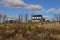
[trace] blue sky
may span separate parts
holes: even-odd
[[[0,0],[0,13],[5,13],[9,15],[12,15],[12,16],[18,16],[19,12],[20,14],[25,14],[25,13],[28,13],[30,16],[32,12],[35,14],[41,14],[45,16],[47,16],[52,18],[53,17],[54,11],[55,13],[60,13],[60,0],[13,0],[13,1],[12,0]],[[22,7],[23,4],[23,7]],[[38,10],[41,9],[41,10]],[[31,5],[33,5],[31,6]],[[38,9],[36,10],[36,9]],[[13,4],[13,5],[12,5]],[[17,6],[16,5],[17,5]],[[16,7],[15,7],[16,6]],[[33,11],[32,11],[33,10]]]
[[[41,5],[45,8],[47,9],[52,8],[60,8],[60,0],[31,0],[27,1],[29,0],[24,0],[26,3],[31,4],[36,4]]]

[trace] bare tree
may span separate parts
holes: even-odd
[[[55,21],[58,21],[58,15],[56,14],[54,14],[54,17]]]
[[[19,24],[21,21],[21,15],[19,13]]]
[[[32,21],[33,12],[31,15],[31,23]]]
[[[60,13],[56,14],[54,14],[54,17],[55,21],[59,22],[60,20]]]
[[[6,21],[7,17],[7,15],[5,13],[3,16],[3,23]]]
[[[25,22],[28,22],[28,14],[26,12],[25,17]]]
[[[0,23],[2,19],[2,14],[0,14]]]
[[[58,20],[60,25],[60,12],[58,15]]]
[[[21,14],[21,21],[22,23],[24,19],[24,15],[22,14]]]
[[[60,13],[58,14],[59,20],[60,22]]]

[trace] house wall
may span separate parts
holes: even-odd
[[[32,20],[32,22],[40,22],[40,20]]]
[[[32,22],[40,22],[41,21],[41,17],[32,17]]]

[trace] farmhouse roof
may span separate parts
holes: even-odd
[[[34,15],[31,17],[42,17],[42,15]]]

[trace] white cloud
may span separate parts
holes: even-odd
[[[24,1],[20,0],[1,0],[0,2],[0,6],[2,3],[2,6],[5,6],[11,8],[20,8],[26,6],[26,2],[25,4]]]
[[[60,13],[60,8],[56,9],[55,8],[51,8],[49,9],[44,13]]]
[[[31,11],[40,10],[42,9],[42,6],[38,5],[27,5],[27,8],[31,10]]]
[[[47,10],[46,13],[55,13],[56,11],[56,9],[55,8],[51,8]]]
[[[58,11],[56,12],[60,13],[60,8],[56,10]]]
[[[51,8],[46,11],[41,5],[29,4],[26,3],[22,0],[1,0],[0,2],[0,6],[4,6],[10,8],[12,8],[19,9],[23,7],[28,9],[29,10],[34,11],[39,10],[40,13],[44,12],[45,13],[60,13],[60,8],[56,9],[55,8]]]
[[[37,13],[42,14],[46,12],[46,9],[42,8],[42,9],[37,12]]]
[[[17,9],[24,7],[30,10],[41,10],[42,8],[42,6],[38,5],[28,4],[26,3],[22,0],[1,0],[0,3],[1,6],[4,6],[10,8],[16,8],[14,9],[19,8]]]

